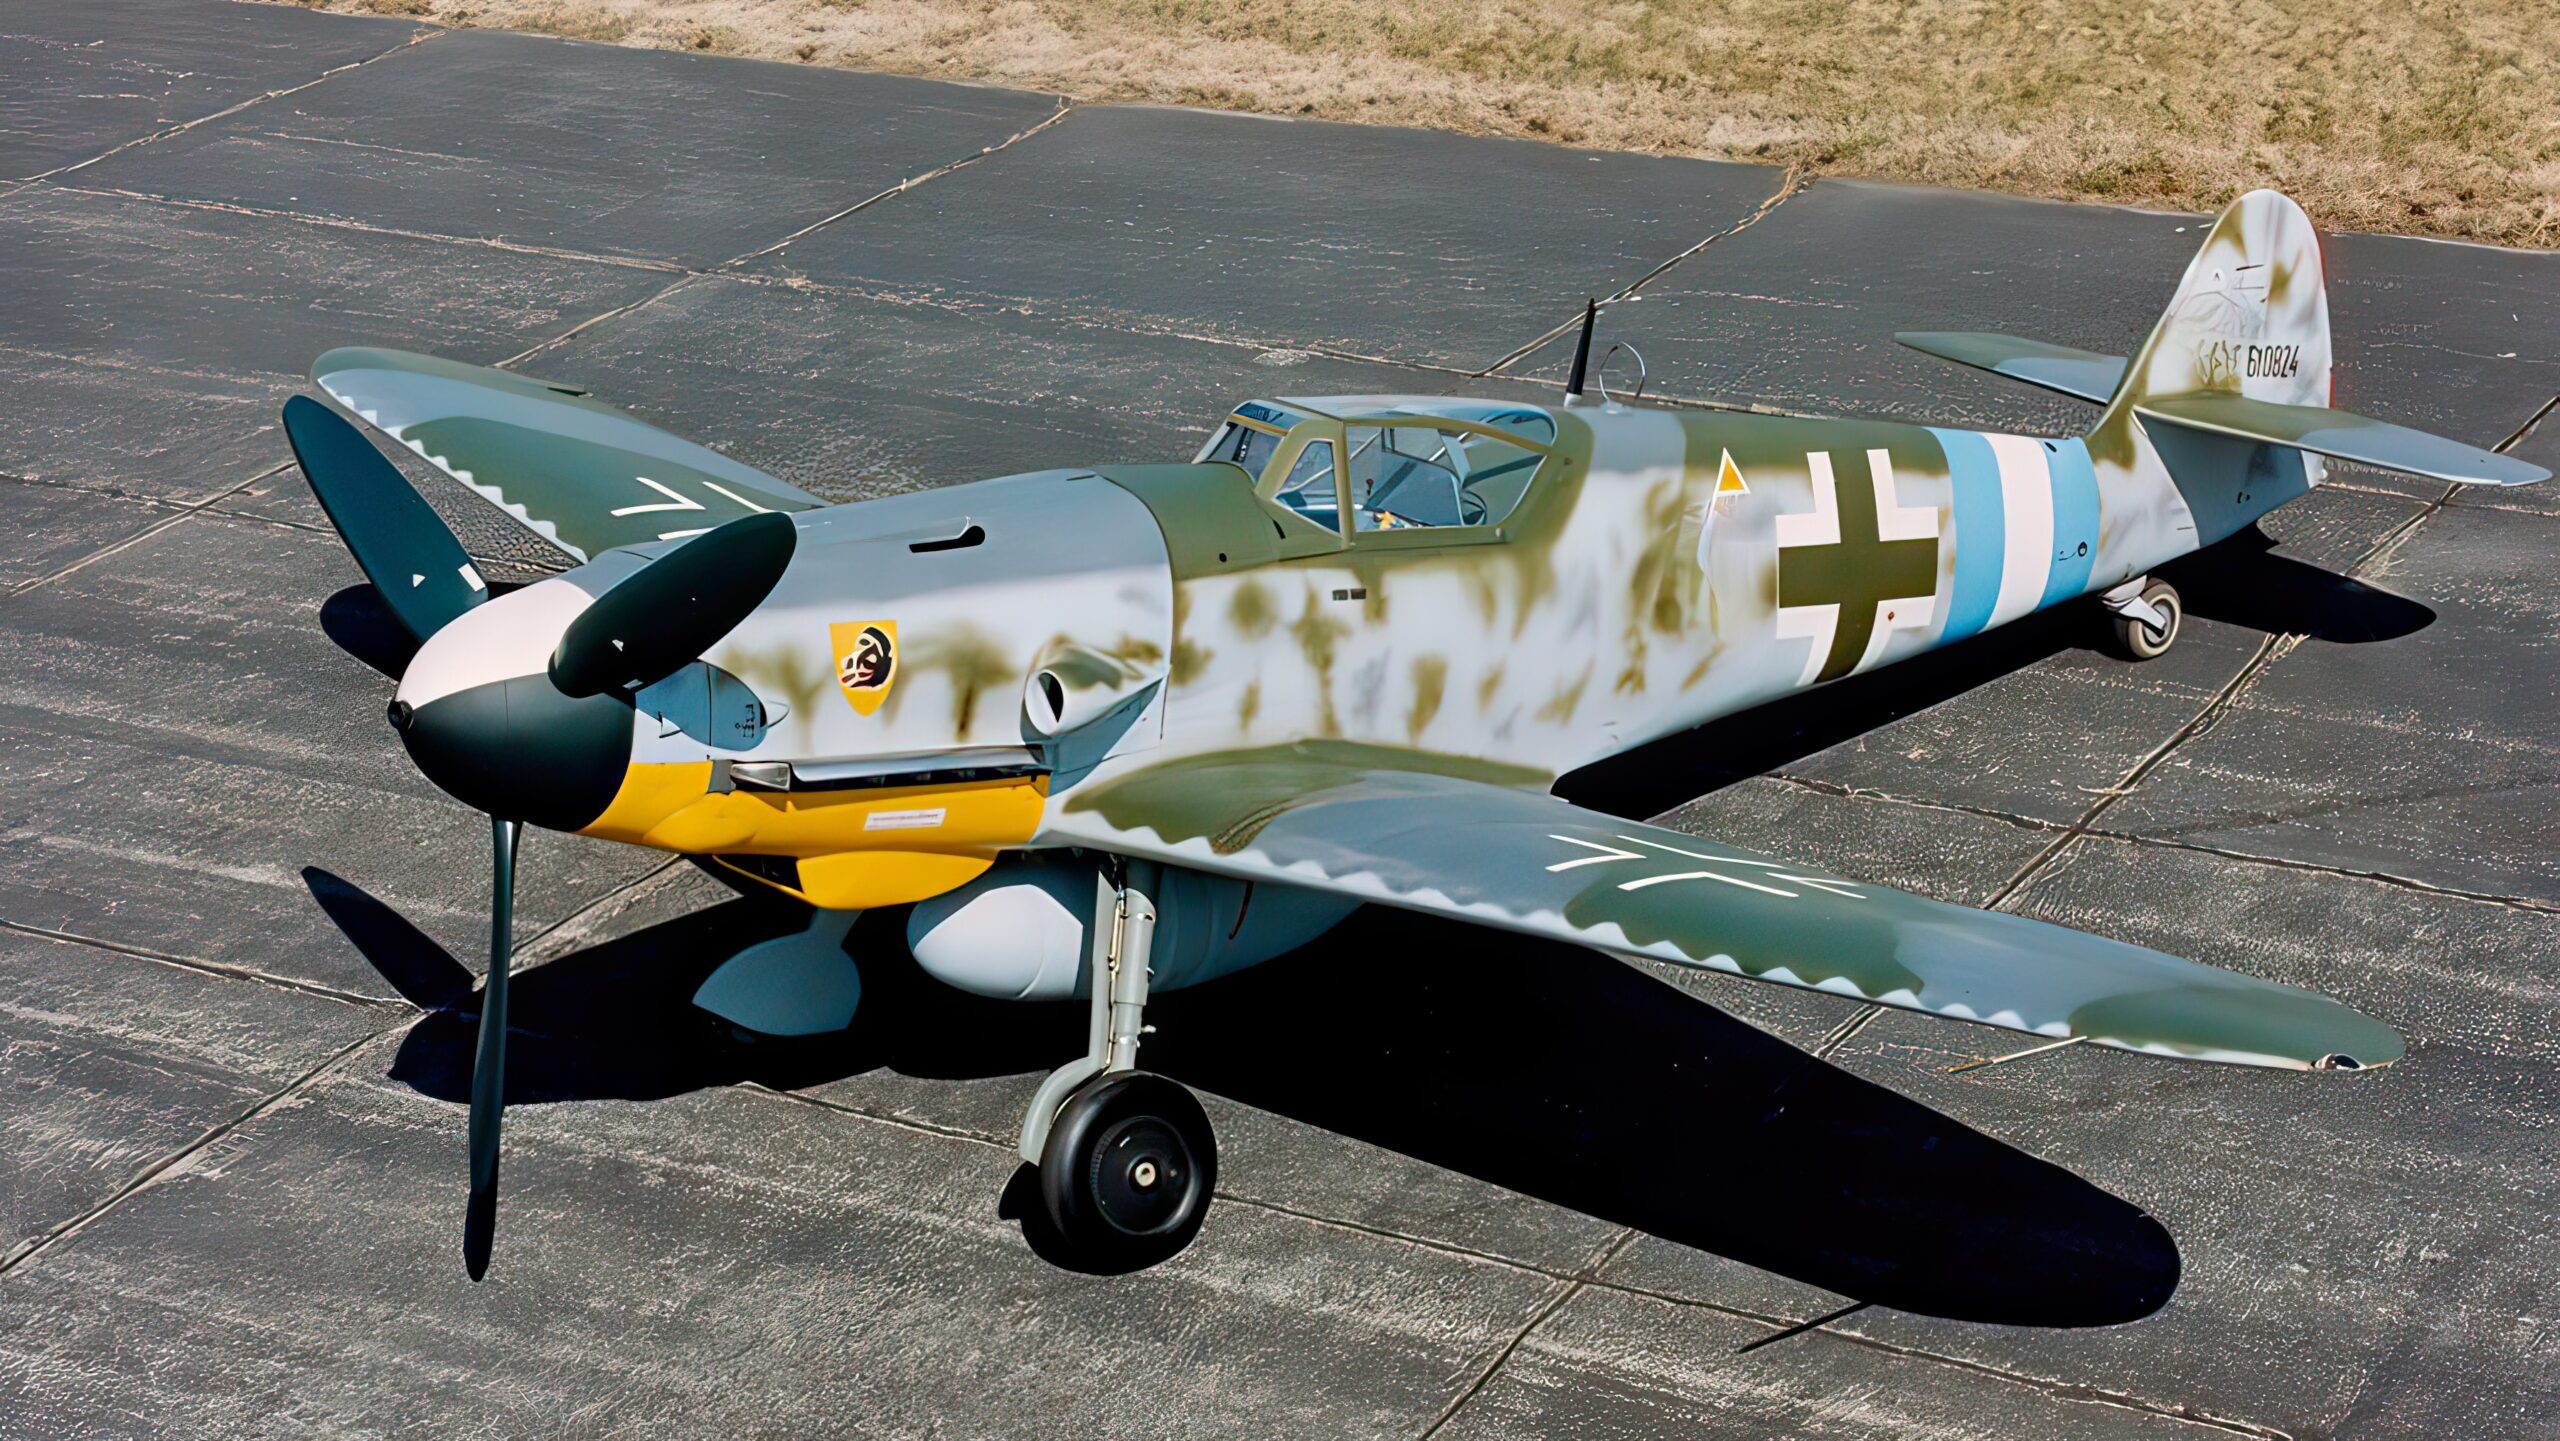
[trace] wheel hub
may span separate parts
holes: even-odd
[[[1152,1117],[1133,1117],[1107,1129],[1094,1151],[1093,1194],[1097,1210],[1114,1228],[1130,1235],[1144,1235],[1165,1229],[1181,1220],[1191,1198],[1192,1167],[1186,1146],[1171,1125]]]

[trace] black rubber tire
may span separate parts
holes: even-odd
[[[1058,1239],[1078,1261],[1102,1271],[1133,1271],[1169,1258],[1188,1246],[1204,1221],[1216,1183],[1215,1141],[1206,1113],[1188,1090],[1163,1077],[1141,1072],[1118,1072],[1087,1082],[1063,1103],[1044,1144],[1039,1170],[1041,1197]]]
[[[2142,594],[2144,599],[2165,613],[2168,623],[2164,630],[2155,630],[2140,620],[2127,616],[2109,615],[2112,649],[2121,658],[2134,661],[2147,661],[2165,653],[2176,640],[2183,617],[2182,604],[2176,588],[2163,581],[2154,580],[2147,585]]]

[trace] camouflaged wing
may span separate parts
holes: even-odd
[[[312,379],[341,405],[493,503],[536,534],[581,561],[619,545],[689,536],[754,513],[805,510],[827,504],[821,498],[587,397],[582,391],[514,373],[386,349],[344,348],[325,353],[313,366]]]
[[[1304,745],[1169,761],[1075,791],[1051,827],[1060,838],[1239,878],[1309,888],[1504,929],[2040,1035],[2176,1057],[2284,1068],[2375,1066],[2399,1059],[2404,1047],[2393,1030],[2327,997],[2023,917],[1946,904],[1670,830],[1611,818],[1542,794],[1460,775],[1468,763],[1418,755],[1429,770],[1365,770]]]

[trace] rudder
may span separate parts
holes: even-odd
[[[2162,318],[2131,362],[2109,405],[2110,416],[2147,397],[2218,391],[2277,404],[2327,406],[2331,390],[2331,343],[2322,254],[2310,219],[2293,200],[2271,189],[2244,194],[2220,214],[2186,271]]]
[[[2261,189],[2239,197],[2216,218],[2154,330],[2131,359],[2088,443],[2094,453],[2119,459],[2132,470],[2137,450],[2151,447],[2195,519],[2197,547],[2219,540],[2319,483],[2326,471],[2318,457],[2247,439],[2141,426],[2134,407],[2157,397],[2221,395],[2288,406],[2326,407],[2332,389],[2332,354],[2322,252],[2310,219],[2294,201],[2276,191]]]

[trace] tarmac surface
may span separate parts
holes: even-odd
[[[1395,916],[1364,916],[1304,954],[1155,1006],[1149,1063],[1206,1091],[1221,1136],[1222,1196],[1197,1244],[1151,1272],[1091,1277],[1043,1261],[1005,1203],[1021,1103],[1081,1043],[1082,1008],[1005,1008],[940,991],[860,930],[867,996],[852,1033],[794,1046],[741,1044],[684,1003],[721,954],[799,922],[657,855],[543,833],[526,844],[505,1192],[493,1278],[473,1287],[458,1265],[470,978],[483,944],[486,832],[405,763],[365,663],[368,594],[290,466],[275,411],[330,345],[397,345],[564,379],[831,497],[856,498],[1058,464],[1185,456],[1224,406],[1253,394],[1420,390],[1551,397],[1585,294],[1670,399],[2067,429],[2083,408],[1897,349],[1894,329],[1995,328],[2115,352],[2139,340],[2198,238],[2196,218],[1789,177],[1742,166],[1170,110],[199,0],[120,0],[0,14],[0,749],[0,1438],[122,1435],[2560,1437],[2560,736],[2560,489],[2465,494],[2354,472],[2180,570],[2189,631],[2158,663],[2116,664],[2064,621],[2033,623],[1568,778],[1577,799],[1951,899],[2017,910],[2338,995],[2404,1031],[2409,1057],[2376,1074],[2272,1074],[2073,1050],[1950,1076],[2003,1034]],[[2327,241],[2343,406],[2559,463],[2560,256],[2343,235]],[[499,571],[539,555],[458,486],[430,492]],[[2121,1289],[2070,1281],[2054,1256],[2116,1255]]]

